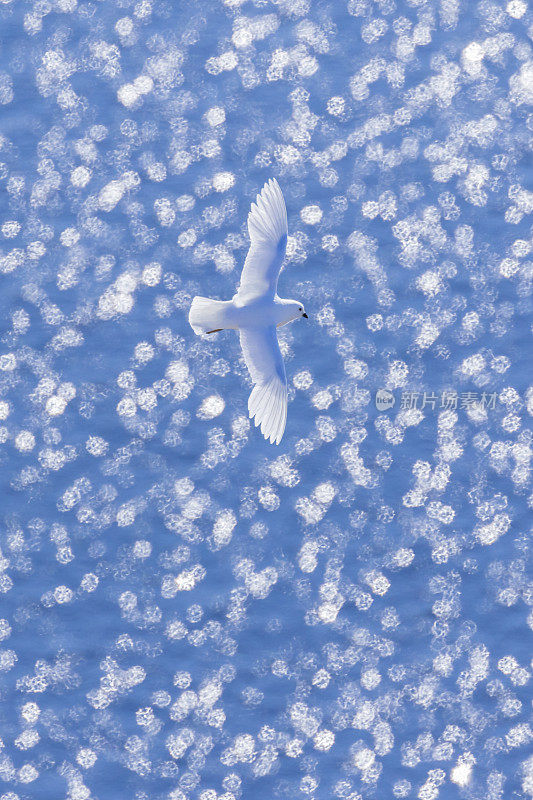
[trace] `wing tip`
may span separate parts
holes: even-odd
[[[276,179],[271,177],[264,184],[261,190],[256,197],[255,202],[252,202],[248,218],[248,228],[251,239],[258,238],[267,240],[273,238],[277,240],[284,234],[288,234],[287,216],[286,207],[282,191]]]
[[[264,438],[272,444],[279,445],[285,431],[287,416],[287,401],[285,385],[275,376],[268,382],[254,386],[248,401],[249,418],[254,420],[255,427],[259,427]]]

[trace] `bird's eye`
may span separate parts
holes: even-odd
[[[303,310],[301,306],[299,309],[299,311],[302,311]]]

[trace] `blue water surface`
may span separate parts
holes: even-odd
[[[533,19],[525,1],[405,0],[150,0],[106,2],[3,0],[0,4],[0,532],[0,800],[294,800],[385,800],[516,800],[533,796],[530,715],[532,595],[528,538],[531,498],[531,306],[533,71],[530,36]],[[246,213],[265,180],[276,177],[286,197],[290,237],[279,294],[304,301],[309,317],[278,331],[289,382],[288,423],[280,447],[271,446],[248,421],[247,400],[251,385],[234,331],[198,339],[186,322],[192,296],[232,297],[248,247]],[[384,388],[392,405],[377,409],[376,393]]]

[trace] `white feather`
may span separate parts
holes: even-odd
[[[254,418],[255,426],[260,426],[262,434],[273,443],[279,444],[285,429],[287,412],[287,390],[285,370],[274,326],[260,328],[240,328],[240,340],[245,361],[254,385],[248,404],[250,418]]]
[[[245,262],[237,295],[238,301],[243,304],[251,302],[255,299],[267,295],[273,297],[277,290],[277,282],[285,254],[288,230],[286,209],[284,199],[277,181],[271,179],[265,185],[252,206],[248,218],[248,227],[251,243]]]

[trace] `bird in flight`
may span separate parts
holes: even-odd
[[[249,415],[261,429],[262,435],[272,443],[279,444],[285,430],[287,414],[287,383],[284,365],[275,329],[301,317],[308,319],[303,303],[293,300],[280,298],[277,293],[277,285],[286,249],[288,228],[286,207],[280,187],[275,179],[267,182],[251,207],[248,217],[248,229],[251,242],[236,293],[230,301],[220,301],[198,296],[194,297],[189,314],[189,323],[196,334],[211,334],[226,329],[238,329],[245,362],[254,385],[248,401]]]

